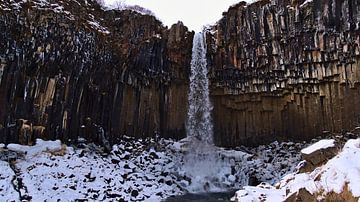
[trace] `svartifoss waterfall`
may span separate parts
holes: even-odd
[[[237,167],[235,162],[241,162],[243,158],[239,158],[238,153],[234,152],[237,158],[223,149],[215,146],[213,140],[213,128],[211,116],[212,106],[209,96],[209,89],[208,72],[206,56],[206,42],[204,33],[198,33],[194,36],[192,52],[191,69],[189,96],[188,100],[189,104],[187,126],[187,138],[182,140],[184,147],[184,155],[178,167],[177,173],[181,176],[186,176],[186,179],[190,179],[190,183],[180,184],[189,192],[195,193],[202,192],[213,192],[226,191],[239,185],[236,181],[237,179],[241,183],[239,179],[246,179]]]
[[[211,115],[212,106],[209,97],[209,83],[207,75],[208,73],[206,57],[206,45],[204,33],[196,33],[193,40],[191,67],[190,86],[188,100],[189,106],[188,110],[187,133],[187,138],[189,142],[188,154],[184,158],[184,170],[190,176],[192,183],[187,188],[188,191],[193,192],[200,192],[209,191],[214,187],[212,182],[214,181],[213,177],[217,175],[220,169],[213,144],[213,129]]]
[[[187,133],[187,137],[194,137],[199,140],[205,143],[209,144],[213,144],[213,128],[212,124],[211,115],[212,106],[209,97],[209,92],[208,71],[206,57],[206,44],[204,34],[200,32],[195,34],[193,41],[192,56],[191,65],[190,88],[188,100],[189,106],[188,112]]]

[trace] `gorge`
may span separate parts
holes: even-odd
[[[230,7],[214,25],[206,26],[200,34],[190,30],[181,21],[167,28],[155,17],[138,7],[125,9],[106,9],[94,0],[4,0],[0,4],[0,199],[25,201],[61,198],[65,192],[69,200],[139,201],[171,199],[171,196],[189,193],[225,191],[244,188],[238,191],[234,200],[251,197],[261,201],[264,194],[255,195],[258,190],[288,201],[337,197],[340,192],[356,202],[360,196],[357,191],[360,165],[350,157],[360,154],[359,138],[360,130],[360,86],[360,2],[355,0],[260,0],[253,3],[240,2]],[[351,181],[343,180],[339,190],[326,184],[326,180],[338,174]],[[353,170],[338,166],[347,159]],[[329,145],[322,145],[319,135],[328,138]],[[310,143],[315,143],[310,152],[302,152]],[[306,185],[295,190],[299,178]],[[312,190],[314,184],[322,190]],[[245,185],[258,185],[255,189]]]

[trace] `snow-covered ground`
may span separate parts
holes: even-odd
[[[351,192],[353,197],[360,197],[360,138],[356,139],[351,139],[347,141],[342,150],[337,155],[322,166],[315,168],[312,172],[298,173],[292,173],[287,175],[274,187],[269,185],[263,184],[256,186],[246,186],[241,190],[237,191],[235,196],[232,200],[237,201],[283,201],[288,197],[299,192],[299,190],[303,188],[311,194],[316,196],[317,200],[321,200],[331,193],[335,193],[340,194],[346,189]],[[303,152],[307,153],[334,146],[334,140],[322,140],[303,150]]]
[[[126,137],[113,147],[109,154],[103,152],[101,147],[91,144],[81,143],[75,146],[63,146],[60,141],[48,141],[38,140],[35,146],[24,146],[13,144],[7,145],[7,149],[1,148],[0,153],[1,158],[0,165],[0,201],[18,201],[23,200],[42,201],[46,199],[66,201],[71,201],[85,199],[107,201],[121,200],[130,201],[158,201],[173,195],[179,195],[189,192],[222,191],[241,187],[248,184],[250,178],[271,183],[285,174],[294,171],[296,165],[300,160],[299,152],[305,145],[297,143],[281,143],[275,142],[268,145],[255,148],[242,148],[238,150],[231,150],[210,146],[200,150],[204,152],[194,153],[190,145],[194,141],[187,139],[178,142],[167,140],[160,140],[156,142],[152,139],[140,140]]]
[[[19,200],[18,191],[23,199],[37,201],[44,201],[47,199],[66,201],[71,201],[85,199],[107,201],[121,200],[130,201],[142,201],[146,199],[153,199],[156,201],[167,196],[174,194],[181,193],[181,189],[174,182],[174,177],[166,171],[172,166],[170,157],[163,152],[156,152],[153,147],[149,146],[152,142],[150,141],[146,144],[139,141],[133,141],[119,145],[114,146],[112,152],[105,156],[99,147],[92,144],[80,144],[81,148],[65,147],[58,141],[47,141],[37,140],[37,144],[31,147],[12,144],[8,146],[9,150],[17,151],[25,155],[13,163],[17,176],[15,184],[20,184],[17,189],[16,195],[7,195],[2,196],[1,201],[14,200]],[[1,171],[8,169],[3,176],[10,176],[0,182],[10,187],[8,192],[14,193],[9,180],[14,174],[14,172],[5,161],[2,165]]]
[[[0,161],[0,199],[2,199],[2,201],[5,201],[19,198],[18,192],[14,189],[12,182],[13,179],[15,175],[14,171],[11,169],[9,163],[4,161]]]

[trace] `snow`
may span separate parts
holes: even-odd
[[[310,154],[318,150],[325,149],[330,147],[334,147],[336,145],[334,144],[335,140],[333,139],[323,139],[325,140],[321,140],[308,147],[301,150],[301,153],[306,154]]]
[[[68,10],[65,8],[69,8],[69,6],[68,2],[64,1],[58,1],[55,3],[54,1],[44,0],[30,0],[32,1],[24,0],[18,0],[14,1],[9,1],[1,2],[0,5],[0,10],[16,12],[20,12],[20,10],[25,8],[24,7],[25,3],[29,3],[30,1],[32,9],[37,10],[47,11],[54,12],[54,13],[66,16],[67,19],[71,20],[75,20],[75,16]],[[99,21],[95,20],[95,17],[91,14],[89,14],[89,16],[86,20],[87,24],[93,29],[101,33],[106,34],[110,34],[109,29],[101,25],[101,23],[103,19],[98,19]],[[94,9],[90,8],[90,4],[88,4],[85,0],[85,4],[84,9],[88,9],[87,10],[88,13],[93,13]],[[74,0],[72,1],[76,3],[80,6],[82,5],[76,1]],[[28,4],[25,5],[28,6]]]
[[[260,201],[267,201],[274,202],[283,201],[284,195],[285,197],[285,192],[282,191],[284,190],[278,190],[273,187],[273,186],[266,184],[261,184],[255,187],[251,186],[244,186],[243,189],[236,192],[234,197],[230,200],[234,202],[237,198],[237,201],[247,202]]]
[[[304,188],[312,194],[317,193],[319,196],[318,200],[325,198],[327,194],[332,192],[339,193],[343,191],[345,186],[348,186],[348,189],[354,197],[360,197],[360,160],[360,138],[348,140],[344,146],[342,151],[324,165],[314,169],[312,172],[302,173],[294,173],[286,175],[276,186],[277,188],[269,186],[265,191],[263,187],[250,187],[246,186],[241,190],[239,190],[233,198],[233,200],[244,201],[258,201],[259,197],[266,196],[268,201],[284,201],[286,197],[297,192],[302,188]],[[314,145],[308,147],[310,152],[314,151],[315,149],[327,147],[334,144],[334,141],[330,140],[323,140],[325,141],[320,141]]]
[[[88,21],[88,23],[93,29],[97,30],[102,33],[106,34],[110,34],[110,33],[107,28],[104,27],[99,24],[100,23],[94,20],[92,21]]]
[[[360,139],[350,140],[345,144],[344,149],[339,155],[329,161],[326,165],[322,170],[323,172],[320,181],[321,186],[324,188],[325,192],[329,192],[333,191],[339,193],[342,191],[344,186],[348,183],[349,190],[352,192],[354,197],[360,197],[360,160],[359,162],[360,156]]]
[[[104,154],[101,147],[91,144],[86,144],[86,140],[82,138],[78,145],[70,146],[62,145],[60,141],[45,141],[38,139],[34,146],[28,146],[13,144],[7,145],[8,149],[3,149],[16,154],[3,158],[0,173],[4,171],[7,177],[0,179],[0,184],[6,187],[6,192],[15,201],[18,192],[14,191],[11,181],[15,175],[14,183],[22,182],[18,189],[21,196],[25,196],[42,201],[46,199],[72,201],[85,198],[93,200],[111,201],[123,199],[127,201],[133,200],[142,201],[159,201],[173,195],[179,195],[187,192],[208,191],[224,191],[234,188],[239,188],[247,184],[249,175],[254,175],[252,168],[256,168],[257,176],[260,180],[269,182],[283,174],[293,170],[291,166],[284,169],[282,164],[296,164],[300,159],[299,155],[295,155],[300,151],[300,145],[293,143],[273,143],[253,149],[247,148],[235,150],[229,150],[222,148],[214,147],[204,148],[210,154],[194,155],[188,155],[191,150],[189,146],[191,139],[184,139],[178,142],[160,139],[156,143],[153,139],[139,140],[125,136],[117,145],[113,145],[111,154]],[[6,160],[17,158],[12,170]],[[279,166],[270,166],[270,159],[275,159]],[[184,164],[186,158],[194,159]],[[286,154],[280,150],[289,148]],[[266,176],[266,180],[260,176]]]
[[[10,167],[9,163],[4,161],[0,161],[0,197],[1,201],[12,201],[18,198],[19,198],[19,196],[17,192],[14,188],[11,182],[15,174],[11,168]]]
[[[72,201],[78,199],[89,198],[87,199],[110,201],[124,199],[125,201],[134,200],[141,201],[148,197],[159,200],[164,197],[174,194],[182,193],[174,183],[168,184],[166,183],[174,181],[173,176],[167,174],[162,176],[163,171],[169,170],[172,165],[168,156],[153,149],[146,151],[143,145],[138,145],[141,152],[138,156],[133,156],[134,153],[126,157],[128,160],[120,158],[120,154],[124,152],[115,146],[110,155],[106,157],[102,156],[97,146],[91,145],[83,145],[84,149],[69,147],[65,148],[66,152],[59,155],[50,152],[60,149],[64,149],[61,145],[60,141],[47,141],[37,140],[36,146],[25,146],[14,144],[8,144],[10,150],[26,154],[25,159],[17,159],[16,168],[19,172],[18,177],[24,185],[20,190],[22,196],[29,196],[39,201],[44,201],[47,199]],[[135,148],[135,145],[123,147],[127,149]],[[159,183],[160,179],[165,182]],[[12,184],[5,181],[5,184]],[[147,162],[143,160],[148,158]]]
[[[294,173],[288,174],[274,187],[266,183],[262,183],[256,187],[246,186],[249,175],[255,175],[259,180],[268,182],[273,184],[273,180],[294,169],[295,162],[299,162],[299,154],[295,154],[303,144],[289,142],[285,143],[274,142],[268,145],[255,148],[243,148],[239,150],[228,150],[221,148],[212,148],[212,154],[204,159],[209,160],[209,156],[215,161],[198,161],[194,155],[195,164],[189,165],[194,169],[188,169],[181,164],[189,151],[187,139],[177,142],[166,140],[155,142],[151,140],[134,140],[130,138],[122,141],[118,145],[114,145],[110,154],[104,156],[100,148],[94,145],[82,143],[82,147],[64,147],[60,141],[45,141],[38,139],[35,146],[26,146],[14,144],[7,145],[8,151],[19,153],[19,158],[14,163],[14,171],[6,161],[0,161],[0,179],[1,199],[16,199],[20,197],[11,182],[22,182],[23,186],[18,189],[22,196],[30,196],[39,200],[51,199],[73,200],[87,198],[108,201],[123,199],[127,201],[132,200],[159,201],[169,196],[202,189],[213,191],[243,186],[243,189],[238,191],[234,199],[240,199],[246,201],[256,200],[260,198],[270,201],[280,201],[303,187],[311,193],[317,193],[323,189],[323,198],[326,193],[333,192],[337,193],[341,192],[346,184],[355,197],[360,196],[360,161],[360,139],[347,141],[342,151],[335,157],[322,166],[309,173]],[[308,148],[323,148],[335,142],[326,140],[314,144]],[[214,181],[223,185],[216,187]],[[5,145],[0,145],[5,152]],[[285,165],[287,169],[279,169]]]
[[[312,0],[307,0],[303,2],[300,6],[300,7],[304,7],[305,5],[310,3],[314,1]]]
[[[14,151],[26,154],[29,157],[34,157],[34,156],[46,151],[47,152],[53,152],[60,151],[62,148],[61,142],[59,140],[53,141],[45,141],[40,139],[36,139],[36,145],[32,146],[21,145],[17,144],[8,144],[7,147],[10,151]]]
[[[301,189],[302,188],[304,188],[312,194],[316,192],[317,190],[317,186],[314,181],[311,180],[314,179],[315,179],[314,174],[317,175],[317,173],[311,174],[313,175],[306,173],[302,173],[296,175],[292,174],[286,175],[280,183],[280,187],[286,187],[286,188],[289,192],[290,193],[294,193]]]

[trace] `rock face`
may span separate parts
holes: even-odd
[[[141,14],[130,10],[118,11],[105,11],[93,1],[87,0],[44,1],[40,0],[29,1],[8,0],[0,2],[0,142],[14,142],[31,143],[31,139],[40,138],[69,140],[82,136],[94,141],[102,142],[106,139],[113,142],[122,135],[141,137],[160,135],[164,137],[185,137],[184,123],[186,118],[187,103],[183,101],[187,94],[192,42],[193,34],[180,22],[167,30],[155,17]],[[26,131],[20,123],[27,123]]]
[[[220,145],[227,146],[233,146],[241,144],[255,144],[264,143],[273,139],[309,139],[320,134],[324,131],[338,132],[351,129],[359,124],[360,110],[359,103],[360,57],[360,1],[350,0],[339,1],[317,0],[310,1],[298,0],[262,0],[250,5],[243,2],[231,7],[213,29],[208,38],[208,54],[211,71],[212,93],[214,108],[214,116],[215,142]]]
[[[140,137],[155,136],[180,138],[185,136],[188,84],[193,34],[181,22],[167,29],[155,17],[128,10],[120,11],[104,10],[92,0],[30,1],[4,0],[0,5],[0,142],[30,143],[36,138],[69,140],[81,136],[93,141],[114,143],[122,135]],[[359,69],[360,51],[360,2],[353,0],[306,0],[262,0],[250,5],[242,2],[229,9],[207,35],[208,59],[211,83],[211,96],[213,103],[214,140],[217,145],[226,146],[249,145],[269,142],[275,139],[309,139],[325,131],[336,132],[353,128],[359,124],[360,110]]]

